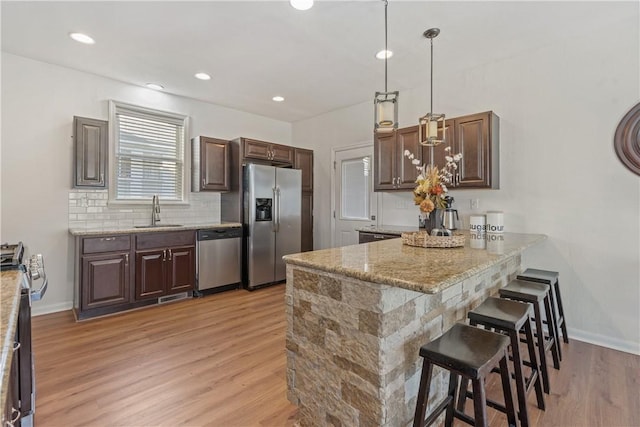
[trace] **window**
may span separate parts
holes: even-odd
[[[111,188],[111,199],[117,201],[134,202],[151,200],[152,196],[157,194],[163,202],[184,202],[186,194],[185,153],[186,116],[179,115],[120,103],[111,102],[112,131],[114,144],[114,153],[111,170],[113,178]]]

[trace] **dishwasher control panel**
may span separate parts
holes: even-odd
[[[238,238],[242,237],[242,227],[230,227],[228,228],[208,229],[202,230],[198,230],[197,237],[197,241],[208,240],[213,240],[234,238]]]

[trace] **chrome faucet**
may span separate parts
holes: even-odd
[[[159,199],[158,195],[154,195],[152,201],[152,212],[151,225],[156,227],[156,223],[161,221],[160,218],[160,212]]]

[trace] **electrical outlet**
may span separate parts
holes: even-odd
[[[478,199],[471,199],[470,202],[470,208],[476,210],[474,209],[479,209],[480,205],[480,200]]]

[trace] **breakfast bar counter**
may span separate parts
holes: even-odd
[[[406,426],[412,422],[422,362],[418,353],[420,346],[439,336],[456,322],[464,320],[468,311],[496,292],[521,271],[521,254],[527,248],[544,240],[545,235],[507,233],[488,237],[485,249],[472,249],[468,234],[464,248],[430,249],[403,245],[401,238],[285,256],[287,267],[286,301],[287,319],[286,335],[288,399],[299,407],[298,414],[300,425],[385,426]],[[442,372],[432,379],[432,402],[445,395],[447,382]]]

